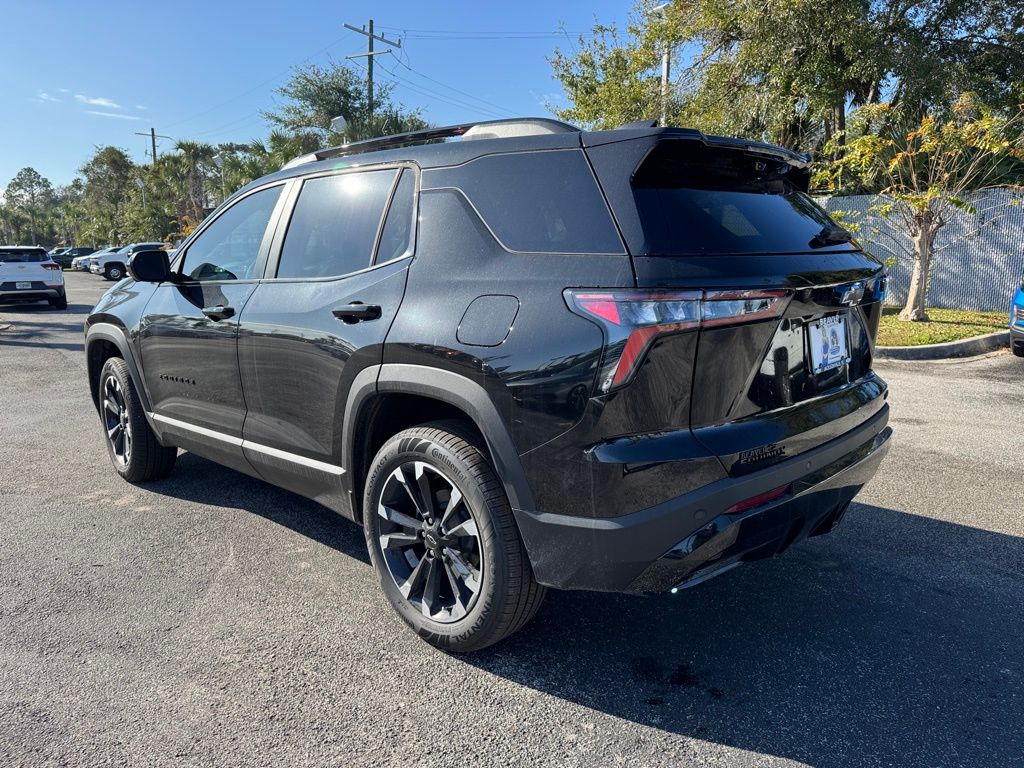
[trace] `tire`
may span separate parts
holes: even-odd
[[[444,651],[460,653],[478,650],[498,642],[520,629],[535,615],[547,590],[536,583],[504,489],[485,455],[459,422],[437,422],[401,431],[383,445],[370,466],[364,494],[364,527],[370,558],[384,594],[400,617],[425,641]],[[429,515],[433,525],[424,525],[424,486],[430,490]],[[456,491],[462,498],[452,503]]]
[[[1011,337],[1011,347],[1012,353],[1016,356],[1020,357],[1024,357],[1024,338],[1019,339],[1015,339]]]
[[[98,390],[100,418],[109,455],[116,471],[128,482],[135,483],[164,478],[171,472],[176,461],[177,451],[176,447],[164,447],[158,442],[147,421],[127,364],[120,357],[111,357],[105,363],[100,373]]]
[[[124,268],[119,264],[110,264],[105,267],[104,274],[105,279],[113,281],[120,281],[124,276]]]
[[[49,300],[50,306],[58,310],[66,310],[68,305],[66,295],[67,294],[63,293],[55,299]]]

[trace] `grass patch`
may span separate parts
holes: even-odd
[[[931,308],[927,310],[930,320],[926,322],[905,322],[897,319],[901,308],[885,306],[879,327],[877,344],[884,346],[913,346],[954,341],[1007,329],[1009,324],[1008,312],[982,312],[967,310],[943,309]]]

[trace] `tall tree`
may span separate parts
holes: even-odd
[[[967,193],[1003,185],[1019,193],[1009,204],[1019,204],[1024,198],[1024,111],[1004,118],[978,102],[973,94],[966,94],[954,104],[948,116],[928,115],[907,131],[890,122],[891,103],[864,106],[853,116],[851,137],[843,144],[834,139],[827,150],[835,158],[817,172],[816,184],[833,192],[854,191],[878,192],[880,196],[874,211],[905,233],[913,245],[911,277],[906,305],[900,314],[900,320],[927,321],[928,282],[936,252],[936,237],[956,210],[974,212]],[[1001,214],[989,212],[988,221]]]
[[[6,187],[5,196],[8,202],[14,209],[27,217],[30,224],[31,240],[33,245],[37,245],[37,222],[52,202],[53,196],[53,189],[52,184],[32,167],[27,167],[20,170]]]
[[[108,146],[98,148],[91,159],[80,169],[84,179],[83,204],[86,219],[83,234],[94,244],[118,244],[124,234],[117,227],[121,209],[129,195],[136,177],[136,167],[125,151],[115,147]]]
[[[391,100],[392,85],[384,83],[376,85],[373,117],[369,117],[363,76],[346,64],[333,62],[324,67],[314,64],[294,69],[291,79],[275,91],[284,101],[275,111],[264,112],[263,117],[283,134],[296,137],[304,137],[310,151],[346,141],[350,142],[388,134],[405,132],[427,127],[417,111],[410,111]],[[344,117],[348,125],[343,136],[331,131],[331,120],[338,116]]]
[[[813,151],[844,130],[848,112],[859,105],[889,101],[894,116],[920,119],[926,112],[948,110],[959,95],[970,90],[995,108],[1010,109],[1020,96],[1024,81],[1024,8],[1018,0],[777,0],[723,3],[719,0],[675,0],[661,13],[652,13],[652,2],[639,2],[625,30],[597,25],[592,39],[580,38],[574,50],[555,52],[551,62],[571,104],[557,113],[563,118],[602,128],[656,115],[660,84],[657,68],[662,45],[668,40],[676,54],[679,74],[672,80],[669,115],[671,124],[693,126],[709,132],[748,136]]]

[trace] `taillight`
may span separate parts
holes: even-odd
[[[42,266],[44,269],[60,271],[61,270],[61,266],[55,263],[43,263]]]
[[[771,502],[780,498],[788,493],[793,485],[789,484],[765,492],[739,502],[726,510],[725,514],[732,514],[749,510]]]
[[[605,392],[627,383],[655,339],[662,335],[778,317],[785,310],[787,293],[781,290],[683,291],[565,289],[564,296],[571,310],[598,323],[606,332],[606,348],[598,381],[600,391]]]

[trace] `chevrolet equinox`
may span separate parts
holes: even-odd
[[[886,384],[871,370],[875,337],[886,286],[885,268],[808,197],[808,158],[780,147],[642,123],[594,133],[548,119],[521,119],[429,130],[355,143],[304,156],[233,194],[169,257],[165,251],[139,251],[127,265],[129,276],[105,293],[85,324],[88,379],[115,470],[130,483],[163,478],[181,448],[314,500],[363,526],[375,576],[392,607],[419,636],[447,651],[471,651],[499,641],[531,620],[548,588],[654,593],[680,590],[833,529],[880,463],[890,438]]]

